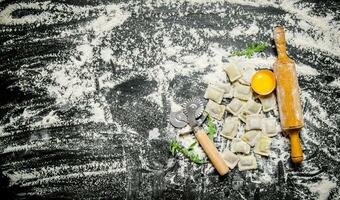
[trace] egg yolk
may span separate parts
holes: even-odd
[[[271,71],[267,70],[260,70],[262,71],[258,71],[253,77],[251,84],[252,87],[255,92],[261,95],[266,95],[270,93],[274,90],[276,85],[275,80],[274,74]]]

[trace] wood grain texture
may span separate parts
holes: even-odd
[[[277,99],[280,115],[280,120],[282,130],[298,129],[303,127],[303,116],[300,97],[301,94],[296,71],[295,62],[287,56],[286,49],[286,42],[284,28],[282,27],[276,27],[274,31],[274,38],[277,51],[278,57],[274,64],[274,73],[276,77],[277,86],[276,87],[276,93]]]
[[[286,49],[286,45],[285,32],[283,27],[276,27],[274,31],[274,39],[278,55],[278,57],[274,65],[274,71],[276,78],[277,85],[276,89],[276,93],[279,110],[280,114],[280,118],[281,128],[286,131],[290,138],[291,148],[291,159],[294,164],[300,164],[303,160],[303,153],[299,137],[299,131],[303,126],[303,116],[301,102],[300,98],[301,94],[296,71],[295,62],[287,56]]]

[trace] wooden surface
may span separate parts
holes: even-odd
[[[339,78],[340,71],[339,42],[339,3],[335,1],[309,1],[303,2],[283,1],[232,1],[228,2],[214,1],[207,3],[203,1],[105,1],[18,1],[0,0],[0,171],[1,199],[100,199],[285,199],[318,199],[323,191],[332,199],[339,199],[339,136],[339,99],[340,95]],[[273,28],[278,25],[286,26],[289,56],[298,63],[298,74],[305,125],[301,132],[302,145],[305,156],[303,166],[294,169],[289,159],[289,141],[280,134],[273,140],[271,158],[258,158],[258,170],[241,172],[236,169],[231,170],[226,177],[221,178],[210,165],[195,165],[183,157],[171,155],[168,146],[176,133],[167,121],[172,102],[182,103],[194,96],[203,96],[206,87],[205,76],[222,64],[221,59],[227,52],[244,49],[253,42],[266,42],[273,45],[272,36]],[[273,46],[260,55],[273,64],[276,54]],[[218,136],[214,141],[219,151],[224,149],[226,140]]]

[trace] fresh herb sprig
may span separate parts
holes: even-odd
[[[192,143],[188,148],[186,148],[179,144],[177,141],[173,140],[170,144],[170,150],[173,155],[175,155],[179,152],[182,153],[182,154],[193,162],[197,164],[204,164],[207,162],[203,160],[198,156],[198,155],[193,152],[193,150],[197,142]]]
[[[212,140],[215,137],[216,133],[216,127],[211,116],[210,115],[209,113],[207,119],[207,124],[208,128],[207,133],[208,137]]]
[[[197,144],[197,142],[193,142],[188,148],[186,148],[181,145],[175,140],[173,140],[170,144],[170,150],[173,155],[176,155],[178,152],[182,154],[186,157],[193,162],[197,164],[204,164],[207,162],[203,160],[198,156],[198,155],[193,152],[194,149]],[[207,121],[208,131],[207,129],[207,134],[210,140],[212,141],[216,134],[216,126],[213,122],[213,121],[212,117],[208,114]]]
[[[255,53],[261,52],[267,48],[269,47],[269,45],[265,43],[256,43],[254,44],[253,44],[246,48],[245,50],[233,52],[229,57],[236,56],[246,56],[248,58],[252,57],[254,54]]]

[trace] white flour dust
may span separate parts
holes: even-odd
[[[101,59],[105,62],[109,63],[112,57],[113,51],[109,47],[102,48],[99,54],[94,51],[102,43],[102,39],[107,36],[110,31],[121,25],[130,17],[130,13],[121,9],[122,5],[118,5],[114,4],[105,6],[89,7],[66,6],[62,4],[57,4],[49,2],[44,2],[40,3],[23,3],[10,5],[0,12],[0,24],[51,24],[67,20],[66,18],[60,18],[58,12],[61,11],[77,15],[90,16],[89,10],[97,10],[106,13],[82,26],[75,31],[65,29],[59,34],[65,36],[81,32],[85,33],[91,30],[95,32],[96,38],[90,41],[85,37],[75,43],[79,44],[73,50],[74,53],[65,61],[60,61],[48,64],[45,68],[40,71],[37,78],[28,84],[25,82],[18,82],[24,90],[30,90],[31,85],[46,90],[50,96],[56,99],[56,104],[63,109],[73,106],[76,106],[81,109],[86,109],[94,115],[87,119],[78,119],[75,121],[87,121],[112,123],[107,103],[105,101],[94,102],[93,99],[98,99],[95,94],[96,90],[95,81],[96,77],[94,72],[97,66],[92,66],[95,60]],[[39,121],[30,124],[30,127],[40,127],[57,125],[63,122],[53,111]],[[25,16],[20,18],[15,18],[11,17],[12,12],[23,9],[31,9],[41,11],[42,14]],[[110,73],[105,73],[98,79],[101,88],[112,88],[114,85],[114,80],[110,77]],[[36,112],[29,116],[26,108],[22,115],[14,118],[9,125],[15,125],[16,120],[29,119],[40,113]],[[46,84],[46,76],[53,82]]]
[[[337,184],[329,179],[328,177],[323,176],[321,181],[320,182],[309,185],[308,186],[309,190],[312,192],[317,194],[319,200],[327,200],[329,196],[330,191],[336,188],[337,186]]]
[[[48,1],[40,3],[20,3],[10,4],[0,12],[0,25],[18,25],[29,24],[37,27],[43,24],[51,24],[66,23],[71,19],[94,18],[75,29],[66,29],[61,32],[59,37],[66,37],[81,34],[86,35],[90,33],[94,35],[94,39],[83,37],[74,40],[75,47],[71,51],[71,55],[68,59],[47,64],[31,82],[19,81],[18,85],[25,91],[29,91],[31,87],[45,90],[50,97],[54,98],[58,107],[66,110],[72,106],[89,111],[93,115],[86,119],[79,118],[73,120],[80,123],[97,122],[116,124],[112,119],[110,108],[104,97],[96,94],[96,79],[100,89],[109,89],[129,79],[140,72],[145,72],[149,79],[157,81],[157,89],[152,93],[144,98],[157,104],[162,112],[166,106],[171,106],[171,110],[179,110],[180,106],[175,101],[175,95],[169,92],[170,82],[179,76],[189,77],[198,72],[202,73],[202,84],[206,84],[216,81],[224,81],[222,57],[230,54],[234,47],[211,42],[218,37],[228,41],[238,39],[246,41],[256,42],[259,35],[266,35],[268,42],[272,37],[270,31],[260,25],[264,17],[255,13],[248,24],[239,24],[225,8],[206,8],[205,12],[216,13],[233,24],[229,26],[216,28],[188,27],[186,25],[172,24],[172,30],[179,30],[175,38],[166,27],[170,25],[161,19],[153,24],[156,28],[155,33],[141,31],[139,36],[149,42],[143,47],[134,47],[128,46],[133,40],[120,44],[122,55],[115,55],[115,51],[108,41],[115,40],[110,34],[125,24],[132,16],[132,11],[128,11],[129,5],[125,4],[115,4],[92,7],[66,6]],[[145,5],[151,10],[166,5],[172,5],[182,2],[186,2],[190,5],[200,6],[216,3],[227,3],[233,5],[246,5],[256,8],[271,7],[283,10],[286,14],[279,16],[274,16],[283,21],[286,28],[287,43],[293,47],[311,51],[321,51],[327,55],[339,56],[339,48],[340,39],[339,24],[332,23],[334,15],[319,16],[312,14],[309,4],[293,0],[274,1],[260,0],[230,0],[226,1],[218,0],[195,0],[183,1],[159,0],[155,2],[147,1]],[[59,168],[47,168],[43,170],[56,175],[50,178],[41,173],[19,171],[10,177],[13,184],[23,181],[38,178],[46,182],[56,179],[67,179],[61,174],[63,170],[71,168],[71,175],[77,177],[108,173],[123,170],[124,166],[118,167],[114,164],[92,164],[72,167],[65,164]],[[252,181],[262,183],[270,183],[274,177],[274,168],[279,160],[287,160],[289,156],[289,141],[280,134],[272,142],[272,153],[269,160],[259,158],[259,165],[263,167],[263,171],[256,176]],[[65,122],[54,112],[48,112],[44,117],[36,119],[33,123],[27,124],[33,117],[41,115],[27,106],[21,114],[11,117],[8,124],[0,125],[0,138],[10,135],[3,130],[7,126],[18,126],[23,120],[29,127],[54,126]],[[316,111],[312,113],[308,111],[303,116],[314,124],[321,126],[321,122],[331,127],[335,126],[334,119],[329,119],[329,114],[312,95],[302,90],[302,102],[309,102]],[[230,58],[230,62],[237,62],[244,66],[258,68],[271,68],[275,60],[274,56],[267,56],[260,54],[248,59],[243,57],[237,58]],[[99,60],[110,65],[111,61],[120,70],[133,70],[123,77],[116,78],[114,72],[106,72],[102,74],[96,74],[99,67],[95,62]],[[32,144],[13,145],[2,149],[3,153],[34,149],[41,149],[51,141],[36,142],[32,139]],[[311,186],[311,191],[319,194],[321,199],[327,198],[330,190],[335,187],[331,180],[325,179],[320,182],[322,190],[316,185]],[[310,66],[302,63],[297,63],[297,71],[299,76],[313,77],[320,75],[317,70]],[[19,18],[14,18],[11,13],[23,9],[41,10],[40,14],[30,15]],[[149,131],[148,140],[161,139],[160,130],[155,128]],[[189,167],[187,160],[180,160],[179,175],[184,176]],[[159,60],[155,65],[147,68],[137,67],[140,61]],[[319,144],[318,138],[309,133],[303,134],[310,141]],[[183,140],[183,144],[190,145],[194,140],[191,135]],[[335,88],[339,88],[339,78],[328,84]],[[21,77],[26,74],[26,69],[24,65],[17,77]],[[134,56],[142,55],[143,51],[147,56],[138,60]],[[222,140],[220,150],[229,144]],[[204,153],[197,147],[197,153],[204,158]],[[187,16],[187,12],[179,12],[178,17]],[[154,55],[151,49],[156,47],[160,48]],[[175,41],[189,40],[186,45]],[[100,16],[90,14],[94,9]],[[110,168],[107,172],[100,170],[104,167]],[[205,50],[196,51],[195,47],[201,47]],[[86,172],[83,174],[77,171],[84,168]],[[53,82],[46,83],[46,76]],[[145,161],[141,157],[141,162],[145,165]],[[26,185],[38,183],[34,181]],[[167,102],[172,105],[162,105]],[[161,43],[154,42],[161,39]],[[65,18],[64,12],[68,13]]]
[[[149,137],[148,135],[149,140],[158,139],[160,135],[159,129],[157,128],[155,128],[149,131]]]
[[[95,40],[89,41],[85,38],[77,42],[80,44],[74,49],[74,56],[71,56],[68,61],[60,63],[52,63],[47,66],[48,71],[40,71],[42,77],[49,73],[54,83],[47,86],[43,79],[34,80],[33,84],[44,88],[56,99],[60,106],[84,100],[88,95],[93,96],[95,89],[95,78],[92,74],[94,70],[91,66],[94,60],[99,58],[108,63],[111,61],[128,68],[134,62],[124,55],[117,57],[113,55],[113,50],[109,47],[105,47],[101,49],[99,54],[94,52],[94,48],[103,43],[102,38],[107,36],[110,31],[121,25],[132,15],[121,8],[128,5],[121,4],[121,5],[112,4],[105,6],[98,6],[93,9],[106,13],[88,23],[83,27],[79,27],[77,32],[84,32],[93,30],[96,36]],[[256,7],[269,6],[282,9],[288,12],[284,17],[287,23],[294,25],[296,19],[303,29],[301,30],[287,30],[287,39],[290,44],[303,48],[314,48],[331,53],[337,52],[339,35],[331,21],[335,16],[328,15],[325,17],[312,15],[309,8],[295,3],[298,1],[286,1],[278,2],[260,0],[258,1],[248,1],[230,0],[229,2],[233,4],[248,5]],[[204,70],[209,66],[215,67],[220,64],[220,57],[230,53],[230,49],[218,49],[222,51],[214,56],[195,54],[183,54],[182,50],[193,47],[190,45],[186,47],[174,44],[171,37],[164,31],[160,29],[155,35],[163,35],[164,48],[161,49],[159,56],[167,58],[174,57],[171,61],[167,59],[158,65],[150,69],[150,78],[157,80],[159,89],[145,98],[154,102],[163,108],[162,94],[167,91],[169,81],[173,80],[176,75],[184,75],[188,76],[195,72]],[[18,24],[27,23],[31,24],[50,23],[55,23],[59,20],[63,21],[68,19],[58,17],[58,13],[50,12],[55,10],[60,11],[65,10],[75,16],[82,14],[89,17],[89,7],[79,7],[65,6],[48,2],[40,3],[23,3],[10,5],[0,12],[1,19],[0,24]],[[211,38],[227,34],[234,38],[241,36],[246,36],[250,38],[265,31],[259,27],[256,16],[249,25],[239,25],[235,27],[230,31],[208,29],[186,29],[183,25],[182,31],[187,32],[193,37],[195,42],[201,43],[205,37]],[[113,80],[112,75],[106,73],[98,77],[100,88],[111,88],[123,81],[127,78],[122,76],[122,80]],[[21,9],[36,9],[43,12],[37,15],[31,15],[20,18],[11,18],[11,12]],[[307,75],[316,75],[317,71],[305,65],[298,64],[298,70],[300,74]],[[157,1],[157,4],[146,3],[151,7],[165,3],[173,3],[170,1]],[[264,62],[268,68],[272,65],[269,60],[251,60],[256,62]],[[188,2],[191,4],[205,4],[207,1],[193,0]],[[65,36],[74,34],[73,30],[65,30],[60,34]],[[309,29],[317,33],[317,39],[309,35]],[[211,52],[219,48],[212,44],[209,48]],[[133,54],[139,54],[139,49],[132,50]],[[160,20],[159,26],[164,28],[164,23]],[[209,1],[209,3],[220,2],[224,1]],[[259,67],[266,66],[259,63],[257,63]],[[102,118],[104,122],[109,122],[109,120]],[[99,112],[97,108],[91,112]],[[310,47],[313,43],[318,45]],[[220,13],[225,12],[221,8]],[[146,35],[142,31],[140,35]],[[171,96],[165,95],[168,99]],[[179,13],[181,16],[185,13]],[[267,58],[270,60],[274,58]],[[89,66],[85,68],[82,66]],[[206,77],[205,82],[208,81]]]

